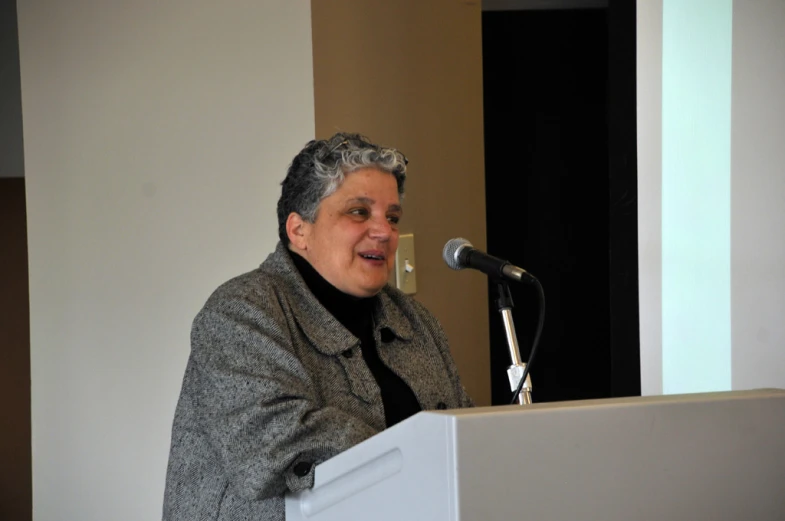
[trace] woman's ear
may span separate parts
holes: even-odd
[[[286,231],[291,245],[300,250],[306,250],[308,242],[309,223],[302,218],[298,213],[294,212],[289,214],[286,223]]]

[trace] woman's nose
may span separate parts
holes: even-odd
[[[375,218],[371,220],[370,233],[369,231],[371,237],[378,240],[389,240],[389,239],[393,232],[392,226],[386,217],[386,216],[379,218]]]

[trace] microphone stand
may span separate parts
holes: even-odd
[[[521,358],[515,328],[512,317],[513,302],[508,283],[502,279],[495,280],[498,297],[496,301],[497,308],[501,314],[505,330],[506,337],[511,359],[511,364],[507,370],[512,393],[516,391],[521,381],[522,376],[526,367]],[[527,405],[532,403],[531,394],[532,387],[530,376],[528,373],[526,379],[518,398],[519,405]]]

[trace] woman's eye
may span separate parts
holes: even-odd
[[[364,208],[354,208],[356,209],[351,209],[349,212],[350,215],[363,217],[367,217],[369,214],[368,210]]]
[[[396,215],[390,215],[392,216],[388,216],[388,222],[389,222],[394,225],[396,225],[398,224],[400,220],[400,216]]]

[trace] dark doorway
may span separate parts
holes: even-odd
[[[545,327],[532,370],[534,402],[595,398],[640,394],[639,353],[637,306],[637,235],[635,149],[635,61],[634,2],[631,9],[606,8],[543,10],[491,11],[483,12],[483,38],[487,229],[488,253],[513,261],[538,277],[545,289],[546,309]],[[496,287],[489,283],[491,338],[492,403],[508,403],[511,395],[505,371],[510,362],[499,312],[495,309]],[[515,319],[523,358],[528,359],[537,321],[538,301],[532,286],[512,287]],[[623,59],[618,59],[619,45],[630,45],[631,54],[622,49]],[[631,115],[623,116],[631,103]]]
[[[23,178],[0,178],[0,289],[0,384],[0,406],[3,418],[0,422],[0,459],[3,463],[3,471],[0,475],[0,519],[17,520],[23,521],[32,519],[31,400],[28,268],[26,224],[25,183]]]

